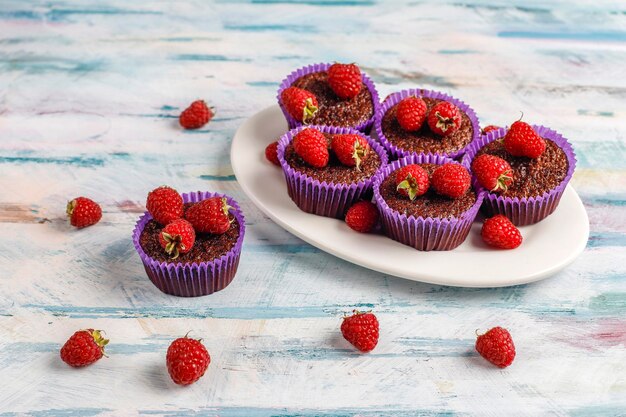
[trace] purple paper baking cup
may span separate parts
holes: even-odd
[[[386,166],[388,160],[386,152],[383,147],[371,138],[356,129],[326,126],[302,126],[291,130],[280,138],[277,151],[278,157],[286,179],[289,196],[302,211],[322,216],[337,218],[343,218],[348,208],[361,199],[371,199],[373,176],[365,180],[350,184],[340,183],[339,184],[322,182],[292,168],[285,159],[284,154],[287,146],[299,132],[307,128],[314,128],[328,134],[358,134],[367,140],[371,148],[379,155],[381,162],[380,169]]]
[[[295,81],[303,76],[314,73],[328,70],[332,64],[330,63],[320,63],[309,65],[296,70],[289,74],[281,83],[277,95],[278,103],[288,123],[289,129],[299,127],[305,124],[296,120],[289,114],[283,105],[281,95],[284,90],[292,85]],[[363,84],[370,92],[372,98],[373,108],[373,112],[372,117],[365,122],[355,126],[341,126],[355,129],[363,132],[368,133],[374,122],[375,117],[379,109],[380,105],[379,96],[373,81],[365,73],[361,71]]]
[[[421,89],[407,89],[389,95],[382,103],[376,115],[374,124],[377,135],[380,141],[390,154],[391,158],[401,158],[413,154],[418,154],[418,152],[411,151],[400,148],[389,141],[384,134],[382,128],[382,120],[387,111],[404,99],[411,96],[431,98],[450,102],[454,104],[467,115],[471,122],[473,130],[473,134],[472,141],[462,148],[450,153],[440,153],[443,155],[453,159],[463,155],[469,146],[480,138],[480,127],[478,119],[473,109],[468,105],[462,101],[446,94],[436,91]]]
[[[442,250],[452,250],[461,244],[466,238],[483,200],[483,192],[475,187],[477,198],[475,203],[458,217],[440,218],[407,216],[389,207],[379,191],[382,183],[391,173],[404,166],[411,164],[431,163],[441,165],[447,163],[458,163],[449,158],[438,154],[413,154],[391,163],[386,167],[378,172],[374,179],[373,189],[375,202],[381,215],[381,222],[385,234],[392,239],[421,251]]]
[[[485,190],[485,196],[482,209],[485,214],[490,217],[497,214],[502,214],[508,217],[515,225],[522,226],[537,223],[553,213],[560,201],[562,195],[575,170],[576,162],[575,152],[569,141],[557,132],[544,126],[533,125],[533,129],[542,137],[551,140],[564,151],[568,161],[568,170],[565,177],[558,186],[538,196],[519,198],[506,197]],[[484,135],[469,147],[463,159],[463,164],[471,170],[471,163],[481,148],[490,143],[503,137],[507,133],[508,128],[500,128]],[[477,184],[475,177],[473,181]]]
[[[189,263],[159,262],[146,254],[140,244],[140,236],[147,223],[152,220],[152,216],[147,212],[139,218],[133,233],[133,243],[143,263],[146,272],[151,281],[158,289],[167,294],[184,297],[195,297],[208,295],[226,288],[232,281],[236,273],[240,257],[245,231],[245,220],[243,214],[236,201],[230,197],[219,193],[203,192],[195,192],[182,194],[184,203],[198,202],[211,197],[226,197],[229,205],[234,208],[232,212],[239,225],[239,236],[234,246],[224,255],[209,262]]]

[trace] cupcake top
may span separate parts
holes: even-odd
[[[436,169],[442,166],[437,164],[429,163],[414,164],[420,166],[426,173],[430,180],[430,184],[426,183],[427,190],[420,195],[411,200],[410,197],[399,192],[398,187],[399,178],[396,177],[402,168],[393,171],[381,182],[379,190],[381,196],[385,201],[390,209],[394,210],[403,215],[426,218],[444,218],[459,217],[473,206],[477,199],[477,195],[473,188],[468,185],[466,191],[456,198],[451,198],[437,192],[435,187],[432,186],[432,177]],[[466,179],[469,181],[469,174]]]
[[[288,117],[291,126],[302,124],[357,128],[361,130],[370,125],[378,107],[378,95],[371,80],[354,64],[336,64],[318,64],[305,67],[295,71],[284,80],[279,91],[279,100],[284,111]],[[306,115],[302,113],[306,106]]]
[[[233,218],[229,228],[223,234],[196,233],[195,238],[195,242],[189,251],[185,253],[180,253],[176,259],[172,261],[172,256],[166,252],[159,241],[159,237],[165,227],[153,219],[148,221],[140,235],[139,242],[146,255],[159,262],[193,263],[210,262],[228,253],[237,243],[240,233],[239,223],[236,218]],[[184,206],[185,211],[199,203],[186,203]]]

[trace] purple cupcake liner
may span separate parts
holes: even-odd
[[[305,124],[296,120],[289,114],[283,105],[281,97],[282,92],[293,84],[297,79],[309,74],[328,70],[332,64],[330,63],[319,63],[317,64],[309,65],[296,70],[289,74],[281,83],[277,95],[278,103],[288,123],[289,129],[299,127]],[[355,126],[341,126],[352,128],[367,133],[372,126],[376,115],[380,106],[380,101],[379,96],[373,81],[363,72],[361,72],[363,85],[370,91],[373,105],[373,112],[372,117],[365,122]]]
[[[565,177],[559,185],[539,196],[519,198],[506,197],[485,190],[485,196],[482,209],[485,214],[490,217],[497,214],[502,214],[506,216],[517,226],[529,225],[539,222],[554,212],[558,205],[562,195],[574,172],[577,160],[572,146],[567,139],[555,131],[543,126],[534,125],[533,129],[542,137],[551,140],[564,151],[568,161],[568,170]],[[471,162],[482,147],[505,136],[508,128],[500,128],[500,129],[489,132],[471,145],[468,149],[463,159],[463,164],[471,171]],[[477,181],[474,177],[474,183],[479,186]]]
[[[230,197],[219,193],[203,192],[195,192],[182,194],[184,203],[198,202],[211,197],[226,197],[228,204],[234,208],[232,212],[239,225],[239,236],[235,245],[224,255],[209,262],[189,263],[159,262],[145,253],[140,243],[140,236],[147,223],[152,220],[152,216],[147,212],[139,218],[133,233],[133,243],[143,263],[146,272],[149,278],[158,289],[167,294],[184,297],[195,297],[208,295],[226,288],[232,281],[236,273],[240,257],[245,231],[245,220],[243,214],[236,201]]]
[[[374,199],[381,215],[381,221],[384,233],[392,239],[421,251],[442,250],[452,250],[461,244],[466,238],[483,200],[483,192],[474,187],[477,195],[477,201],[459,217],[439,218],[408,216],[390,208],[380,193],[380,187],[382,183],[391,173],[404,166],[411,164],[433,163],[435,164],[458,163],[449,158],[438,154],[413,154],[393,162],[378,172],[374,179]]]
[[[478,119],[473,109],[468,105],[462,101],[444,93],[436,91],[421,89],[407,89],[389,95],[382,103],[376,115],[374,124],[377,135],[380,141],[390,154],[391,158],[400,158],[419,153],[406,150],[398,147],[389,141],[385,136],[382,129],[382,120],[387,111],[404,99],[411,96],[432,98],[447,101],[454,104],[467,115],[471,122],[473,129],[473,134],[472,141],[464,147],[456,151],[449,153],[443,153],[441,154],[453,159],[463,155],[471,144],[479,139],[481,132]]]
[[[349,128],[326,126],[301,126],[289,131],[280,138],[277,151],[278,157],[286,179],[289,196],[302,211],[322,216],[334,218],[343,218],[346,212],[353,204],[362,199],[371,199],[372,191],[373,175],[368,179],[349,184],[341,183],[337,184],[333,183],[322,182],[296,170],[289,165],[284,157],[285,150],[287,146],[299,132],[307,128],[314,128],[328,134],[357,134],[365,138],[371,147],[379,156],[381,160],[381,165],[379,169],[385,167],[388,160],[386,152],[383,147],[371,138],[358,130]]]

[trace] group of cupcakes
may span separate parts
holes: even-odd
[[[266,158],[283,169],[289,196],[303,212],[343,219],[357,232],[371,232],[378,223],[383,233],[395,240],[419,250],[452,250],[466,239],[480,209],[487,218],[482,229],[483,239],[492,246],[510,249],[521,245],[522,236],[516,227],[537,223],[553,213],[575,169],[576,159],[571,144],[554,130],[541,126],[532,126],[519,119],[506,129],[490,126],[481,131],[478,119],[472,108],[460,100],[440,92],[421,89],[410,89],[392,93],[381,103],[374,83],[356,64],[312,64],[294,71],[281,83],[277,98],[290,130],[266,149]]]

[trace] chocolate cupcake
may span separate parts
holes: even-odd
[[[466,239],[483,199],[483,193],[475,187],[471,187],[463,195],[453,199],[437,194],[431,186],[428,191],[412,200],[398,193],[394,175],[400,168],[413,164],[420,165],[430,176],[438,166],[457,162],[441,155],[424,154],[408,156],[396,161],[381,169],[374,179],[374,200],[381,214],[381,220],[384,232],[390,238],[421,251],[442,250],[451,250],[460,245]]]
[[[507,134],[508,128],[501,128],[490,132],[483,136],[469,147],[463,159],[463,163],[469,168],[474,159],[483,154],[494,155],[507,161],[513,170],[513,181],[504,191],[496,192],[485,190],[485,196],[482,209],[487,216],[498,214],[506,215],[515,225],[520,226],[532,224],[539,222],[554,212],[558,205],[561,197],[575,170],[576,160],[574,151],[570,143],[565,138],[555,131],[543,126],[532,126],[533,130],[546,141],[545,151],[537,158],[531,158],[520,156],[513,156],[506,151],[502,139]],[[478,187],[478,182],[474,180]]]
[[[306,124],[353,128],[363,132],[368,132],[372,125],[379,106],[379,97],[373,82],[365,73],[361,72],[362,89],[354,98],[342,99],[333,91],[328,81],[328,71],[332,64],[326,63],[320,63],[301,68],[288,75],[282,82],[279,88],[277,96],[278,102],[284,114],[290,129],[301,126],[305,124],[291,116],[287,110],[282,98],[283,91],[290,87],[297,87],[314,94],[317,100],[317,109],[312,117],[307,120]]]
[[[476,140],[480,137],[480,128],[476,114],[470,106],[461,101],[446,94],[434,91],[419,89],[410,89],[390,94],[383,102],[375,118],[375,127],[379,140],[388,151],[392,158],[399,158],[413,154],[440,154],[452,158],[462,156],[469,144]],[[459,110],[461,114],[461,126],[454,132],[444,137],[432,132],[427,122],[417,131],[407,131],[400,126],[396,116],[398,105],[402,100],[409,97],[421,97],[427,105],[427,112],[439,103],[445,101],[454,104]]]
[[[159,235],[164,227],[154,220],[148,212],[139,218],[133,233],[133,243],[144,265],[145,271],[150,279],[157,288],[167,294],[185,297],[195,297],[211,294],[227,287],[233,279],[237,271],[245,230],[244,216],[235,200],[222,194],[206,192],[194,192],[182,195],[186,209],[198,202],[213,197],[224,197],[231,208],[232,221],[229,228],[225,233],[217,235],[202,233],[197,233],[193,248],[185,253],[181,253],[174,261],[169,258],[159,243]]]
[[[289,196],[302,211],[323,216],[337,218],[343,218],[348,208],[361,199],[370,199],[372,194],[372,178],[376,172],[387,164],[387,154],[382,146],[361,132],[354,129],[325,126],[302,126],[291,130],[281,137],[278,147],[277,154],[286,179]],[[339,161],[336,155],[331,152],[327,165],[322,168],[315,168],[303,160],[295,151],[293,140],[297,134],[308,128],[319,130],[325,137],[330,148],[330,141],[334,135],[355,134],[366,140],[369,146],[368,154],[361,163],[359,168],[346,166]]]

